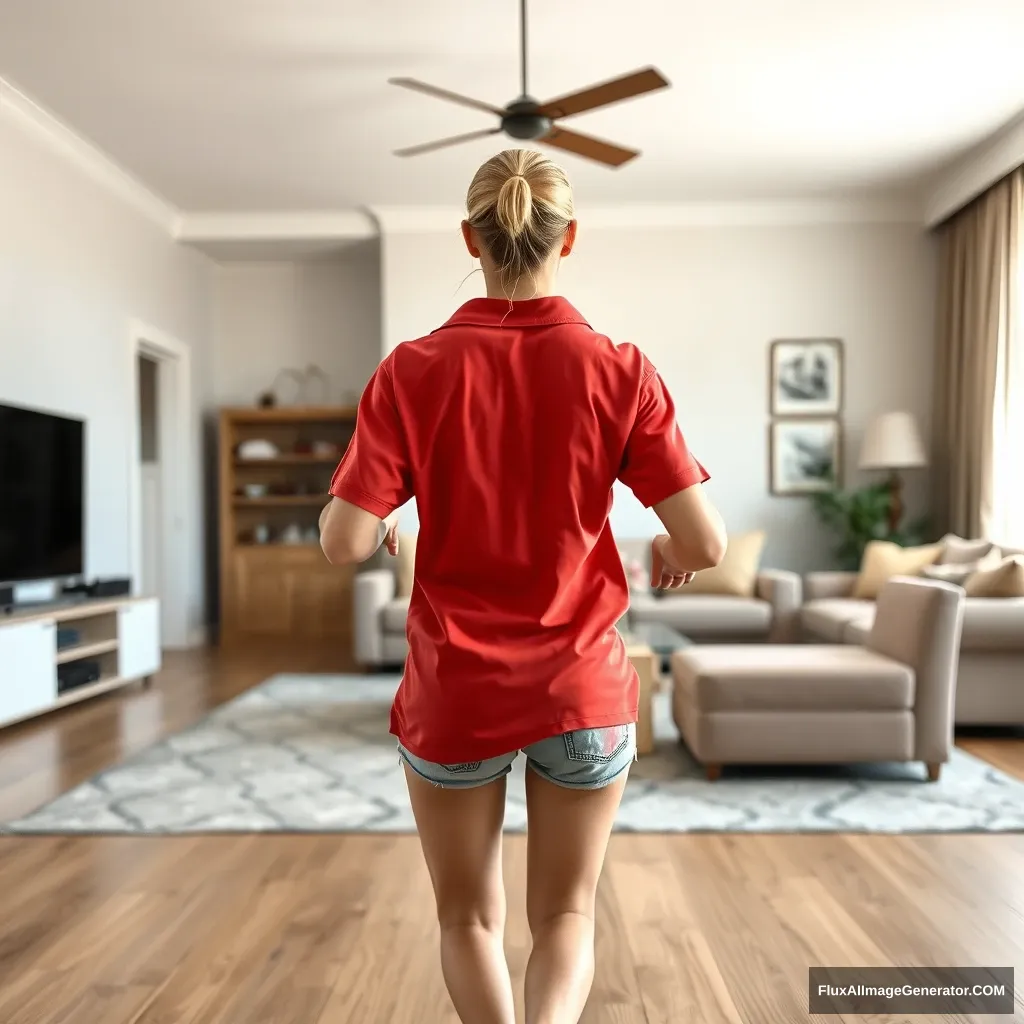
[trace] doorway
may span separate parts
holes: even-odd
[[[140,449],[140,465],[142,536],[142,557],[139,584],[140,593],[159,597],[166,602],[161,586],[162,527],[160,486],[161,482],[159,412],[159,362],[145,352],[139,352],[137,369]]]
[[[190,542],[191,525],[198,515],[199,495],[191,406],[190,350],[180,342],[144,325],[132,324],[130,338],[133,421],[130,474],[131,575],[134,595],[159,597],[162,647],[183,649],[196,643],[197,626],[189,621],[190,594],[195,590],[190,584],[196,559]]]

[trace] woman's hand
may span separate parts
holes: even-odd
[[[397,556],[399,551],[398,527],[396,523],[388,529],[385,538],[385,543],[388,553],[393,556]]]
[[[667,534],[656,536],[652,542],[652,559],[651,586],[657,589],[668,590],[676,590],[688,583],[694,578],[695,573],[684,569],[672,563],[672,557],[671,538]]]

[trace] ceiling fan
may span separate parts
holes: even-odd
[[[389,83],[493,114],[501,119],[498,126],[397,150],[395,156],[413,156],[503,132],[514,139],[538,141],[612,167],[618,167],[639,155],[639,151],[618,146],[600,139],[561,127],[559,120],[669,86],[669,82],[653,66],[601,83],[543,103],[538,102],[527,93],[527,37],[526,0],[520,0],[521,47],[520,51],[521,91],[519,98],[502,108],[406,77],[392,78]]]

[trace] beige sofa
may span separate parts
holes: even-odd
[[[695,641],[704,643],[786,641],[797,639],[802,598],[802,580],[798,574],[786,571],[762,569],[757,576],[753,595],[748,597],[688,593],[685,587],[677,592],[657,594],[646,589],[632,590],[630,598],[629,619],[638,623],[657,622],[675,629]],[[651,538],[618,540],[619,549],[627,557],[650,569]]]
[[[387,567],[371,568],[356,575],[353,583],[354,643],[354,656],[357,664],[365,668],[399,667],[404,664],[408,650],[406,627],[409,598],[397,596],[397,575],[392,564]]]
[[[931,580],[901,579],[887,582],[878,598],[878,613],[864,645],[823,645],[697,646],[673,654],[673,717],[685,742],[713,781],[727,764],[785,764],[920,761],[926,764],[928,778],[935,781],[951,749],[957,656],[963,619],[964,595],[962,588]]]
[[[965,603],[954,722],[960,725],[1024,724],[1024,598],[967,598]],[[804,604],[799,615],[802,637],[811,642],[863,644],[870,634],[877,616],[876,602],[851,597],[858,575],[852,572],[822,572],[809,574],[804,581]],[[1003,555],[1019,554],[1016,550],[1003,549]]]

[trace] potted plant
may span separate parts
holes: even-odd
[[[903,546],[912,546],[924,543],[928,528],[928,521],[924,518],[892,531],[889,524],[891,493],[888,483],[883,482],[848,492],[834,489],[816,494],[812,497],[812,504],[821,520],[839,534],[840,541],[834,551],[842,569],[855,570],[860,566],[865,548],[870,541],[891,541]]]

